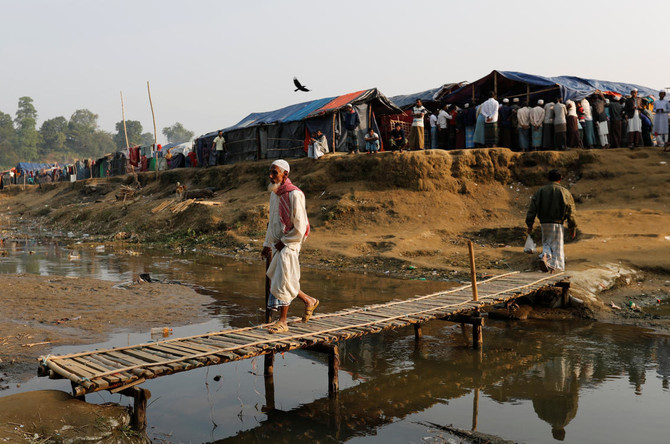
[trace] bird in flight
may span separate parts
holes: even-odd
[[[301,91],[306,92],[311,91],[301,84],[297,78],[298,77],[294,77],[293,81],[296,88],[294,91],[294,92]]]

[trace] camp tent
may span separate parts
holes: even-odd
[[[25,173],[24,172],[29,174],[32,170],[33,174],[39,171],[45,169],[51,169],[54,167],[50,164],[44,163],[19,162],[16,167],[16,171],[21,174]]]
[[[572,76],[546,77],[532,74],[510,71],[494,71],[489,74],[456,90],[442,99],[446,102],[460,105],[471,103],[476,100],[480,102],[487,99],[490,91],[494,91],[499,98],[520,98],[522,102],[533,103],[538,99],[553,100],[559,96],[566,100],[579,100],[592,94],[597,90],[616,95],[628,94],[633,88],[637,88],[641,96],[655,94],[655,90],[635,84],[588,79]]]
[[[342,128],[342,115],[345,107],[349,102],[354,106],[359,115],[361,123],[359,127],[359,141],[361,148],[364,133],[369,126],[378,129],[376,121],[377,116],[402,111],[375,88],[333,97],[324,98],[292,105],[273,111],[250,114],[233,126],[223,130],[228,148],[226,164],[244,160],[292,158],[304,156],[309,135],[319,129],[325,134],[330,150],[341,151],[346,149]],[[195,143],[199,163],[203,165],[211,149],[212,141],[219,131],[214,131],[198,138]]]

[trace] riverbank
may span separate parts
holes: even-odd
[[[506,149],[385,153],[377,156],[333,154],[319,160],[293,159],[291,179],[305,191],[312,230],[300,256],[304,267],[346,270],[417,279],[468,280],[467,240],[474,241],[479,278],[512,270],[527,270],[535,267],[533,256],[523,253],[525,212],[531,192],[546,182],[546,172],[554,167],[564,171],[564,183],[576,198],[579,235],[566,244],[568,270],[573,276],[573,295],[586,303],[591,318],[667,329],[669,314],[665,308],[670,290],[670,197],[666,191],[670,177],[669,154],[650,148],[635,151],[626,150],[514,153]],[[147,246],[169,247],[177,257],[185,252],[258,260],[267,218],[267,172],[270,160],[204,169],[181,169],[105,179],[27,187],[13,186],[0,193],[3,228],[31,229],[35,236],[59,237],[70,242],[71,252],[113,244],[135,254]],[[24,343],[89,343],[98,341],[108,332],[126,328],[134,329],[202,320],[202,307],[208,299],[185,287],[167,292],[160,286],[134,286],[130,292],[112,289],[112,284],[92,280],[28,276],[0,276],[9,293],[3,295],[0,359],[22,361],[26,352],[32,367],[35,350]],[[189,191],[208,188],[214,193],[203,202],[194,201],[187,207],[175,194],[178,181]],[[93,292],[99,300],[84,307],[104,322],[87,331],[81,305]],[[74,328],[70,337],[55,336],[52,325],[62,319]],[[100,309],[110,305],[135,314],[129,317]],[[121,197],[122,186],[134,188],[133,196]],[[6,230],[2,238],[15,235]],[[640,310],[629,309],[632,301]],[[533,234],[539,244],[540,233]]]

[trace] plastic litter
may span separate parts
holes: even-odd
[[[526,240],[523,251],[526,253],[532,254],[537,252],[537,247],[535,243],[531,237],[528,233]]]

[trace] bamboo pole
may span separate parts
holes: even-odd
[[[129,148],[129,143],[128,139],[126,123],[124,102],[122,92],[120,92],[122,109],[122,117],[124,132],[126,144],[126,148]]]
[[[473,241],[468,241],[469,254],[470,262],[471,273],[472,291],[474,301],[478,301],[478,296],[476,276],[475,261],[474,254]]]
[[[157,133],[155,116],[150,89],[149,81],[147,81],[147,83],[148,95],[151,109],[153,122],[154,132],[154,150],[157,146]]]

